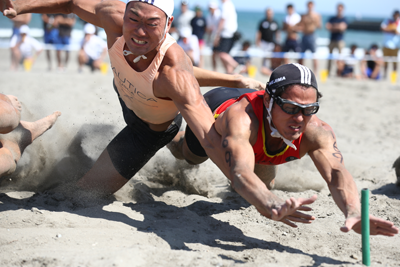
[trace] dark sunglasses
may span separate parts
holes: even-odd
[[[308,116],[309,116],[313,115],[317,113],[319,109],[319,102],[304,105],[288,100],[284,99],[278,96],[275,99],[276,104],[281,107],[282,110],[286,113],[292,115],[296,114],[301,110],[303,115]]]

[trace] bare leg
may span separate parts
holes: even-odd
[[[185,132],[184,131],[180,131],[168,145],[166,146],[174,156],[174,157],[178,159],[185,160],[190,164],[195,165],[200,164],[208,159],[208,157],[201,157],[196,155],[192,153],[188,147],[184,137]]]
[[[117,191],[124,185],[129,181],[127,179],[120,175],[113,165],[110,157],[106,148],[102,153],[99,158],[89,172],[83,177],[78,181],[78,186],[82,189],[91,193],[98,195],[104,196],[113,194]]]
[[[61,70],[63,66],[62,63],[61,52],[62,52],[61,50],[57,50],[56,52],[57,62],[59,70]]]
[[[78,56],[79,72],[82,71],[82,68],[84,64],[88,61],[88,58],[85,52],[81,49],[79,52]]]
[[[50,53],[52,52],[50,50],[46,50],[46,56],[48,64],[48,70],[50,71],[52,70],[51,55]]]
[[[67,67],[69,59],[69,51],[65,51],[64,65],[63,66],[65,69]]]
[[[261,73],[264,75],[269,76],[272,74],[272,70],[267,67],[263,66],[261,69]]]
[[[262,165],[256,164],[254,170],[255,174],[266,184],[267,188],[271,190],[272,189],[274,188],[276,173],[277,175],[277,166],[269,165]]]
[[[13,47],[10,49],[11,55],[11,64],[10,69],[14,71],[18,69],[19,65],[20,57],[21,59],[21,54],[18,47]]]
[[[313,68],[315,74],[319,73],[318,72],[318,60],[317,59],[313,59],[313,66],[314,70]]]
[[[224,52],[220,52],[219,55],[222,62],[225,68],[227,74],[233,74],[234,69],[240,64],[234,60],[230,54]]]
[[[9,174],[15,171],[16,165],[21,157],[22,154],[26,147],[28,146],[37,138],[52,127],[61,113],[57,111],[50,115],[35,122],[31,122],[21,121],[17,128],[10,133],[2,135],[0,135],[0,177],[6,174]]]
[[[5,134],[6,134],[10,132],[15,129],[19,125],[20,121],[20,113],[22,109],[21,103],[19,102],[17,97],[10,95],[6,95],[0,94],[0,133]]]
[[[217,71],[217,64],[216,59],[217,61],[217,55],[219,55],[215,52],[213,52],[212,57],[212,63],[213,71]]]

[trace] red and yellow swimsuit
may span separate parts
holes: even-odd
[[[216,117],[223,112],[230,106],[235,103],[239,101],[244,97],[248,99],[253,108],[254,112],[259,120],[259,125],[263,126],[258,128],[257,141],[253,146],[253,150],[255,154],[255,164],[272,165],[277,165],[285,163],[296,159],[300,159],[300,154],[299,149],[302,138],[303,134],[301,134],[299,138],[291,142],[298,148],[297,150],[296,150],[288,146],[280,152],[274,155],[268,153],[265,145],[266,141],[266,136],[264,128],[263,111],[264,110],[263,103],[263,99],[264,91],[257,91],[253,93],[248,93],[244,94],[237,99],[230,99],[226,101],[218,107],[215,111],[215,117]]]

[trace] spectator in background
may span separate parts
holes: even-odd
[[[179,40],[179,34],[177,30],[175,21],[172,21],[171,26],[169,30],[169,34],[177,41]]]
[[[280,66],[284,64],[285,60],[284,58],[279,56],[280,57],[272,57],[270,67],[264,66],[262,66],[261,71],[262,74],[268,76],[270,76],[275,69]],[[276,53],[282,53],[282,47],[280,44],[276,43],[275,44],[273,52]]]
[[[79,67],[78,72],[82,72],[83,65],[87,65],[91,67],[91,71],[93,72],[100,69],[101,63],[103,63],[103,60],[107,53],[107,43],[103,39],[96,35],[95,36],[96,31],[96,27],[88,22],[84,27],[84,31],[85,35],[84,39],[83,39],[81,48],[79,52],[78,59]]]
[[[195,12],[189,9],[188,6],[188,1],[186,0],[182,0],[181,3],[181,12],[176,18],[176,27],[179,34],[184,28],[188,28],[191,30],[192,30],[191,21],[195,16]]]
[[[361,62],[361,69],[362,77],[377,80],[381,79],[380,78],[380,74],[381,68],[383,64],[383,60],[377,55],[378,45],[374,44],[369,48],[369,49],[366,54],[366,58]]]
[[[205,42],[204,41],[204,37],[206,30],[207,25],[206,23],[206,19],[204,18],[202,8],[196,5],[195,10],[195,16],[191,21],[192,33],[197,36],[199,44],[200,52],[200,60],[198,66],[199,67],[203,67],[203,63],[202,50],[204,46]]]
[[[72,29],[76,21],[75,14],[70,13],[72,14],[58,14],[55,19],[57,20],[58,24],[59,34],[57,42],[57,58],[58,66],[59,70],[64,70],[67,66],[69,59],[69,48],[71,37],[71,35]],[[65,54],[64,61],[62,58],[62,50],[63,50]]]
[[[223,64],[227,74],[232,74],[234,70],[238,65],[238,64],[232,57],[229,53],[232,48],[234,44],[234,36],[236,32],[238,27],[237,20],[237,15],[235,7],[231,0],[221,0],[222,4],[221,9],[221,18],[219,22],[217,33],[214,40],[215,51],[218,53],[218,56]]]
[[[217,55],[216,48],[214,45],[214,40],[216,35],[218,31],[218,27],[221,16],[221,12],[219,8],[217,3],[215,1],[211,1],[209,4],[209,13],[206,19],[206,23],[207,27],[206,32],[207,32],[209,45],[213,48],[212,59],[212,65],[213,71],[216,71],[217,67],[216,63],[216,59]]]
[[[309,50],[314,54],[316,51],[316,45],[317,47],[316,40],[315,31],[321,27],[322,23],[320,14],[314,11],[314,2],[310,0],[307,4],[308,10],[306,14],[302,15],[299,23],[297,26],[299,30],[303,33],[301,44],[301,52],[304,53]],[[314,73],[318,73],[318,60],[315,58],[313,58],[313,69]],[[299,61],[300,64],[303,64],[303,57]]]
[[[274,14],[272,9],[268,8],[266,11],[266,16],[259,24],[258,30],[256,36],[256,45],[261,48],[264,54],[273,52],[275,47],[275,43],[280,42],[280,34],[279,27],[278,23],[274,19]],[[266,64],[267,62],[267,58],[268,57],[264,56],[262,62],[262,68],[268,68]]]
[[[343,48],[345,47],[344,36],[344,32],[346,31],[347,27],[347,21],[345,17],[344,16],[344,6],[341,2],[337,6],[337,14],[329,19],[325,26],[327,30],[331,32],[330,38],[329,51],[330,55],[331,55],[334,49],[338,49],[339,54],[341,53]],[[332,61],[330,58],[328,61],[328,75],[330,72]]]
[[[244,41],[242,44],[242,48],[240,52],[234,58],[235,61],[239,64],[237,73],[242,74],[248,74],[248,70],[251,63],[251,58],[249,53],[248,50],[249,49],[251,45],[249,41]]]
[[[344,59],[340,60],[337,61],[337,75],[338,77],[351,78],[359,78],[355,73],[355,67],[358,62],[358,61],[355,56],[355,52],[357,48],[357,45],[353,44],[350,48],[351,51],[349,56]]]
[[[59,42],[58,39],[59,34],[58,25],[56,19],[56,14],[42,14],[43,27],[44,33],[43,39],[45,44],[48,45],[55,45]],[[50,47],[46,47],[46,55],[48,66],[48,70],[51,71],[52,69],[51,56],[51,52],[49,48]]]
[[[23,14],[19,15],[12,19],[11,20],[13,24],[11,40],[15,37],[16,38],[20,38],[20,28],[21,26],[29,24],[31,20],[32,15],[29,13],[27,14]],[[13,50],[14,45],[10,44],[11,64],[10,68],[11,70],[15,70],[17,69],[19,64],[19,59],[16,57],[18,57],[19,51],[14,48]]]
[[[283,26],[283,30],[287,31],[287,35],[285,43],[283,47],[283,52],[287,52],[291,51],[296,52],[300,52],[301,50],[300,45],[298,41],[297,25],[301,20],[301,16],[297,13],[296,12],[293,5],[288,3],[287,8],[287,14],[284,21]],[[289,59],[285,58],[285,63],[289,63]]]
[[[397,60],[398,51],[400,46],[400,13],[397,9],[393,14],[393,19],[387,19],[382,22],[381,27],[384,36],[383,49],[383,55],[386,57],[393,57]],[[384,66],[384,77],[387,78],[387,72],[388,62],[385,61]],[[397,62],[393,62],[393,71],[397,71]]]
[[[25,60],[29,61],[29,66],[31,66],[42,51],[43,49],[42,44],[37,40],[29,35],[29,27],[26,25],[22,25],[20,28],[20,36],[14,35],[10,42],[11,49],[15,51],[15,59],[18,63],[15,69],[16,70],[19,64],[22,64]]]
[[[192,34],[192,31],[188,28],[183,28],[180,33],[180,38],[177,43],[178,43],[189,57],[191,60],[194,66],[198,66],[200,59],[200,52],[199,43],[198,39],[196,35]]]

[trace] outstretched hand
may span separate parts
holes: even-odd
[[[316,217],[300,212],[301,211],[311,211],[312,209],[306,205],[311,204],[317,199],[317,195],[313,195],[313,196],[307,199],[301,198],[295,199],[293,197],[285,201],[285,203],[279,206],[275,206],[275,207],[271,209],[271,219],[276,221],[280,221],[292,227],[297,227],[296,223],[311,223]]]
[[[370,235],[377,235],[392,236],[396,235],[399,231],[399,230],[392,222],[379,218],[370,215],[369,219],[370,221]],[[346,218],[345,225],[339,229],[344,232],[348,232],[353,229],[356,233],[361,234],[361,216],[357,216],[353,217]]]
[[[1,10],[4,16],[6,16],[11,19],[17,16],[17,13],[11,0],[0,0],[1,4],[0,3]]]
[[[238,76],[240,76],[239,79],[240,80],[238,88],[246,88],[258,90],[265,90],[266,84],[251,78],[245,77],[241,75]]]

